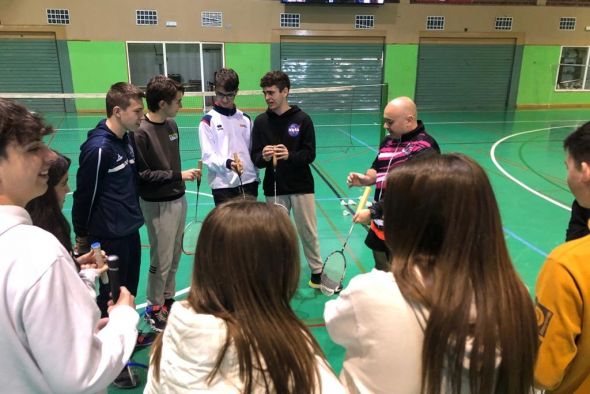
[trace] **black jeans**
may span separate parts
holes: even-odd
[[[256,199],[258,195],[258,190],[259,182],[254,181],[245,185],[232,188],[227,188],[213,189],[212,192],[214,202],[216,206],[228,200],[240,197],[252,198]],[[243,187],[243,193],[241,192]]]

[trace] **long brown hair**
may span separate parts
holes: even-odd
[[[484,171],[475,161],[461,154],[447,154],[410,162],[393,170],[388,177],[384,211],[386,243],[392,254],[392,271],[403,295],[410,303],[422,305],[428,309],[429,315],[425,328],[422,358],[422,393],[460,392],[464,357],[469,359],[469,389],[474,393],[528,393],[533,384],[533,372],[537,349],[537,327],[532,300],[513,266],[506,247],[498,207],[490,182]],[[472,352],[466,355],[465,346],[467,339],[473,340]],[[496,353],[499,349],[501,362],[496,371]],[[475,307],[475,315],[470,311]]]
[[[236,347],[239,363],[239,374],[244,386],[244,393],[250,393],[262,382],[267,392],[312,393],[320,381],[315,355],[324,357],[318,344],[305,326],[296,316],[290,306],[290,301],[297,288],[299,277],[299,252],[295,230],[284,210],[278,207],[255,201],[234,200],[216,207],[204,220],[197,244],[192,282],[187,302],[197,313],[210,314],[224,320],[227,328],[227,338],[217,357],[216,363],[208,378],[209,384],[220,370],[224,358],[231,345]],[[162,344],[161,335],[154,344],[151,362],[155,377],[158,381]]]
[[[73,250],[71,238],[71,228],[69,223],[64,215],[56,194],[55,188],[63,177],[67,174],[72,160],[56,151],[57,158],[52,162],[48,172],[47,191],[42,195],[28,202],[25,208],[28,212],[34,225],[43,229],[53,234],[66,249],[69,253],[73,255]]]

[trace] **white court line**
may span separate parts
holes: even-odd
[[[568,126],[557,126],[531,130],[517,133],[509,135],[495,142],[490,151],[490,156],[494,164],[504,175],[517,184],[526,190],[539,197],[555,205],[568,211],[571,211],[571,207],[565,205],[549,197],[530,187],[507,172],[499,163],[496,158],[495,153],[497,147],[503,142],[513,137],[526,134],[542,131],[554,129],[565,128],[573,128],[577,125],[570,125]]]

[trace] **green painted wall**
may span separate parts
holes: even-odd
[[[106,93],[111,85],[116,82],[123,81],[128,81],[127,62],[125,46],[125,42],[81,41],[68,41],[72,78],[74,93]],[[104,98],[102,99],[92,99],[76,100],[76,106],[78,111],[95,111],[104,112]]]
[[[388,101],[399,96],[403,96],[414,97],[416,85],[417,68],[418,58],[418,44],[407,45],[397,44],[387,44],[385,50],[384,77],[384,83],[388,83]]]
[[[563,92],[555,91],[555,84],[561,48],[560,46],[533,46],[531,45],[524,48],[518,96],[517,101],[517,106],[540,105],[570,105],[577,104],[588,105],[590,102],[590,92]]]
[[[267,72],[271,70],[271,43],[225,43],[225,63],[227,68],[232,68],[238,73],[240,80],[240,90],[260,90],[259,82],[262,76]],[[251,96],[237,96],[236,103],[239,108],[246,109],[265,109],[266,105],[264,98],[262,94]]]

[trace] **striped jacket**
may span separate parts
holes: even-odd
[[[401,136],[400,138],[395,138],[388,134],[382,141],[380,145],[378,154],[372,164],[371,168],[377,172],[375,196],[375,201],[378,201],[384,197],[383,194],[385,187],[385,182],[388,172],[392,169],[402,164],[418,154],[423,152],[424,150],[433,149],[440,153],[440,149],[435,139],[426,132],[423,122],[418,119],[418,127],[414,130]]]

